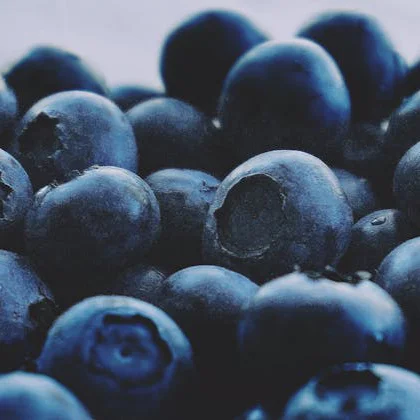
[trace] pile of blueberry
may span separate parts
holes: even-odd
[[[419,420],[420,408],[420,63],[408,66],[376,19],[357,12],[332,12],[313,17],[288,42],[275,41],[238,12],[205,11],[181,23],[168,36],[161,50],[161,71],[165,93],[133,84],[108,88],[103,80],[85,61],[70,52],[50,46],[37,46],[8,67],[0,81],[0,380],[0,419],[125,420],[298,420],[381,419]]]

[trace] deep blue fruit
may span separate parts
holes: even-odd
[[[414,373],[395,366],[376,364],[363,364],[346,364],[342,366],[332,367],[314,378],[295,394],[288,404],[281,418],[285,420],[327,420],[352,419],[413,420],[417,418],[420,408],[420,377]]]
[[[247,384],[252,390],[257,402],[264,402],[272,406],[281,407],[294,392],[320,370],[332,365],[346,362],[369,361],[385,363],[397,363],[401,361],[405,343],[406,329],[404,317],[397,303],[382,289],[372,282],[355,278],[353,284],[330,280],[317,273],[311,272],[294,272],[270,282],[260,288],[239,323],[238,336],[241,360]]]
[[[231,411],[240,410],[241,404],[243,409],[248,401],[244,400],[244,396],[241,391],[242,382],[239,373],[236,333],[237,325],[242,309],[248,305],[257,291],[259,287],[247,278],[239,274],[221,267],[204,265],[186,268],[170,276],[161,284],[159,301],[157,305],[172,317],[182,329],[190,341],[193,349],[199,379],[202,386],[205,401],[201,403],[213,414],[207,418],[233,418],[226,415]]]
[[[375,271],[386,256],[395,248],[402,243],[413,237],[420,235],[420,230],[414,226],[405,214],[398,210],[394,209],[385,209],[376,211],[360,219],[352,228],[351,241],[347,251],[340,263],[340,269],[349,273],[362,270],[371,272]]]
[[[178,269],[202,263],[201,251],[203,230],[209,207],[213,200],[217,189],[220,183],[217,179],[210,175],[200,171],[184,169],[166,169],[151,174],[146,180],[158,200],[161,214],[161,234],[158,241],[152,249],[148,257],[155,263],[166,267]]]
[[[138,159],[136,142],[131,126],[122,111],[113,103],[109,100],[93,93],[79,91],[57,93],[40,101],[27,112],[21,121],[17,129],[16,136],[11,148],[11,152],[23,165],[31,179],[33,185],[36,190],[55,180],[61,181],[70,172],[76,170],[83,170],[93,165],[115,166],[120,167],[136,172]]]
[[[20,163],[4,150],[0,149],[0,248],[5,249],[18,250],[22,249],[23,243],[23,222],[28,209],[32,204],[33,194],[32,186],[28,176]]]
[[[27,258],[11,252],[0,250],[0,285],[1,295],[0,318],[0,372],[11,371],[30,364],[34,357],[37,357],[42,346],[47,332],[57,313],[55,304],[50,291],[37,275]]]
[[[0,418],[10,420],[26,420],[30,419],[43,420],[50,420],[54,419],[67,420],[90,420],[91,416],[73,394],[58,382],[46,376],[21,372],[16,372],[0,377]]]
[[[191,348],[187,339],[179,328],[164,312],[149,304],[133,298],[118,296],[97,296],[83,301],[64,313],[52,327],[38,362],[39,371],[58,380],[75,393],[97,419],[185,419],[185,411],[193,396],[192,387],[193,368]]]
[[[82,59],[76,55],[72,53],[62,49],[50,46],[38,46],[31,49],[7,70],[4,77],[16,94],[18,100],[20,113],[23,114],[34,104],[43,98],[58,92],[74,90],[80,90],[93,92],[102,95],[107,95],[107,89],[102,78]]]
[[[356,221],[380,207],[378,200],[368,179],[360,177],[343,169],[332,168],[340,183],[342,189],[348,200],[349,204],[353,211],[354,222]]]
[[[399,108],[395,110],[391,116],[387,130],[384,137],[384,149],[392,166],[394,170],[398,163],[405,153],[413,146],[420,141],[420,91],[418,93],[407,99]]]
[[[92,167],[73,179],[61,185],[53,184],[42,189],[36,194],[34,204],[27,214],[25,225],[25,236],[27,251],[36,263],[60,301],[71,302],[89,282],[102,282],[104,275],[110,275],[138,261],[148,251],[158,235],[160,228],[160,219],[158,203],[150,187],[138,176],[126,170],[113,167]]]
[[[140,263],[125,270],[118,274],[113,278],[104,284],[98,284],[93,286],[97,288],[93,288],[91,295],[96,295],[100,294],[107,295],[120,295],[132,297],[156,305],[159,301],[159,292],[162,284],[168,276],[166,272],[157,267],[147,265]]]
[[[17,122],[18,117],[17,112],[17,103],[16,98],[14,93],[6,84],[4,79],[0,76],[0,148],[6,148],[9,144],[12,139],[13,135],[13,131]]]
[[[247,51],[256,45],[267,40],[266,36],[246,18],[236,12],[217,10],[210,10],[202,12],[191,17],[172,30],[165,41],[162,51],[160,66],[162,78],[168,95],[189,102],[210,115],[215,113],[223,82],[228,72],[237,59]]]
[[[404,362],[409,368],[420,372],[420,361],[419,357],[420,349],[420,308],[419,304],[420,298],[420,238],[418,237],[403,243],[397,247],[390,253],[386,257],[379,266],[377,274],[373,280],[390,293],[399,304],[406,316],[409,323],[409,334],[407,346],[407,354]]]
[[[264,409],[264,408],[258,405],[259,406],[257,406],[245,411],[243,414],[235,418],[234,420],[278,420],[268,414]]]
[[[408,97],[416,93],[420,90],[420,60],[418,60],[409,67],[408,71],[404,80],[402,88],[403,92],[403,96]]]
[[[322,158],[332,158],[340,148],[343,137],[347,130],[350,117],[350,99],[342,76],[335,62],[324,49],[311,41],[295,39],[289,42],[266,42],[254,48],[238,60],[227,76],[220,99],[219,117],[223,128],[226,132],[226,139],[232,142],[239,163],[259,153],[277,149],[296,149],[306,151]]]
[[[203,235],[203,255],[205,263],[221,265],[242,273],[259,282],[263,282],[291,271],[296,264],[306,268],[322,268],[328,264],[335,265],[344,253],[347,247],[353,222],[352,211],[333,172],[320,160],[304,152],[283,150],[264,153],[249,160],[238,167],[221,182],[209,211]]]
[[[117,104],[122,111],[126,112],[133,107],[138,104],[150,99],[158,97],[164,96],[164,93],[156,89],[134,84],[125,84],[121,85],[117,85],[111,88],[109,98]]]
[[[213,124],[211,119],[188,104],[172,98],[162,98],[149,100],[134,107],[126,114],[134,130],[139,152],[139,173],[144,176],[161,169],[170,168],[185,168],[202,170],[214,174],[219,173],[224,157],[217,154],[220,141],[219,132]]]
[[[401,86],[407,70],[407,66],[400,54],[396,51],[391,41],[380,25],[373,17],[358,12],[348,11],[341,11],[337,12],[328,12],[317,16],[299,30],[298,36],[310,39],[318,43],[326,49],[336,61],[344,77],[350,94],[352,106],[352,118],[354,122],[371,122],[379,121],[388,116],[401,100]]]
[[[396,169],[394,176],[394,195],[399,209],[406,213],[408,216],[416,226],[420,227],[420,180],[418,176],[420,169],[420,142],[407,151],[400,161]]]

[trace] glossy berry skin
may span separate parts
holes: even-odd
[[[145,176],[160,169],[171,168],[186,168],[207,171],[212,174],[218,173],[221,159],[216,153],[219,142],[219,134],[211,119],[188,104],[172,98],[161,98],[147,101],[132,108],[127,114],[129,120],[133,128],[139,151],[139,174]]]
[[[270,41],[255,47],[238,60],[230,71],[225,81],[220,100],[219,115],[222,127],[226,133],[226,139],[232,143],[239,163],[257,154],[277,149],[294,149],[306,151],[322,158],[335,156],[347,130],[350,117],[350,99],[342,76],[335,62],[323,48],[310,41],[298,39],[287,42]]]
[[[198,376],[203,390],[205,405],[214,415],[222,416],[223,411],[227,414],[230,410],[234,410],[247,402],[241,391],[242,383],[239,373],[236,336],[237,325],[242,309],[248,305],[257,291],[259,287],[247,278],[237,273],[221,267],[200,265],[187,268],[173,274],[161,283],[158,306],[171,316],[178,324],[190,340],[194,353]]]
[[[158,200],[161,213],[161,234],[159,238],[148,257],[155,263],[173,269],[178,269],[202,263],[201,253],[203,228],[206,220],[208,210],[213,200],[220,181],[208,174],[200,171],[184,169],[164,169],[151,174],[146,180]]]
[[[180,24],[168,34],[162,49],[160,65],[161,74],[168,95],[190,103],[209,115],[214,115],[224,80],[227,74],[237,59],[254,46],[267,40],[266,35],[245,17],[236,12],[217,10],[208,10],[192,16]]]
[[[23,115],[33,104],[46,97],[58,92],[76,90],[87,91],[106,96],[108,92],[102,77],[97,74],[83,59],[72,53],[63,49],[45,45],[46,46],[37,46],[26,52],[26,54],[10,66],[4,76],[9,86],[13,89],[17,96],[18,100],[20,113]]]
[[[347,11],[325,13],[315,17],[298,31],[298,36],[317,42],[327,50],[337,63],[343,75],[351,97],[352,109],[352,121],[357,122],[372,122],[379,121],[388,116],[401,99],[400,89],[407,70],[407,66],[400,54],[396,51],[390,39],[379,23],[373,17],[357,12]]]
[[[164,96],[164,93],[156,89],[134,84],[125,84],[121,85],[117,85],[111,88],[109,98],[118,105],[120,109],[124,112],[126,112],[136,105],[150,99],[158,97]]]
[[[0,149],[0,249],[21,250],[23,246],[23,225],[24,219],[29,208],[32,204],[33,196],[33,192],[31,183],[27,174],[19,162],[4,150]]]
[[[14,92],[7,86],[3,77],[0,77],[0,148],[6,148],[9,144],[13,136],[13,131],[17,122],[18,118],[17,101]]]
[[[62,181],[69,172],[77,170],[81,171],[93,165],[115,166],[137,172],[137,148],[132,128],[122,111],[111,101],[96,94],[79,91],[57,93],[48,97],[35,104],[25,115],[17,128],[16,137],[11,146],[11,152],[22,164],[28,173],[36,190],[56,180]]]
[[[420,377],[412,372],[395,366],[379,364],[348,364],[331,368],[314,378],[298,391],[290,400],[281,419],[288,420],[322,420],[355,419],[411,420],[416,418],[420,409]]]
[[[108,419],[173,419],[184,418],[186,406],[193,394],[191,389],[193,372],[192,352],[188,341],[180,329],[164,312],[149,304],[133,298],[118,296],[97,296],[85,300],[74,306],[60,317],[49,332],[47,340],[38,362],[39,371],[58,380],[75,393],[84,403],[95,418]]]
[[[259,282],[263,282],[291,271],[296,264],[306,268],[321,268],[328,264],[333,265],[337,263],[346,250],[350,237],[350,233],[353,222],[352,211],[333,172],[319,159],[304,152],[283,150],[268,152],[257,156],[240,165],[223,180],[218,189],[214,200],[209,210],[203,236],[203,257],[206,264],[221,265],[242,273]]]
[[[138,261],[149,249],[158,236],[160,228],[160,216],[158,203],[149,186],[138,176],[128,171],[113,167],[93,167],[73,179],[61,185],[51,185],[42,189],[36,194],[34,204],[28,213],[25,224],[25,240],[28,253],[40,269],[60,300],[71,301],[88,282],[103,282],[103,275],[108,276]]]
[[[351,241],[346,253],[340,263],[340,270],[350,273],[358,271],[368,271],[372,273],[377,269],[385,257],[395,248],[402,243],[416,236],[420,235],[420,230],[414,226],[405,214],[398,210],[394,209],[382,209],[374,212],[360,219],[352,228]]]
[[[253,390],[256,400],[280,408],[295,391],[314,375],[322,369],[335,364],[354,361],[371,361],[387,363],[397,363],[401,360],[405,342],[406,330],[404,317],[396,302],[383,290],[374,283],[366,280],[352,284],[333,281],[313,273],[294,272],[270,282],[262,286],[243,315],[238,327],[238,337],[241,361],[248,386]]]
[[[62,420],[91,420],[92,418],[84,407],[69,390],[53,379],[43,375],[20,372],[16,372],[0,377],[0,415],[1,419],[20,420],[32,419],[43,420],[59,419]]]
[[[5,250],[0,250],[0,289],[2,293],[2,304],[0,308],[0,372],[6,372],[11,371],[30,364],[34,357],[37,357],[42,346],[48,329],[56,316],[56,307],[51,293],[47,286],[40,279],[27,258]]]
[[[336,168],[332,168],[340,183],[340,185],[353,211],[354,220],[355,222],[380,207],[378,198],[376,196],[368,179],[359,177],[356,175],[343,169]]]
[[[409,323],[409,334],[407,346],[407,353],[404,361],[405,365],[414,370],[420,373],[420,364],[418,356],[420,349],[420,342],[419,338],[420,328],[420,312],[418,303],[420,299],[420,238],[416,237],[403,243],[397,247],[387,255],[380,265],[374,281],[387,291],[397,301],[404,312]]]
[[[420,201],[419,197],[420,189],[420,181],[418,177],[418,173],[420,168],[420,143],[418,143],[408,150],[399,162],[394,175],[394,195],[399,209],[406,213],[408,216],[417,227],[420,227]]]

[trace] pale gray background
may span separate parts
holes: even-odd
[[[158,68],[160,49],[163,40],[170,29],[187,16],[195,12],[210,8],[224,8],[240,11],[253,20],[273,37],[281,40],[291,37],[299,26],[314,14],[329,9],[355,9],[365,11],[375,15],[389,32],[395,44],[401,52],[410,62],[420,55],[420,2],[416,0],[356,0],[350,1],[328,0],[228,0],[222,1],[200,0],[101,0],[0,0],[0,67],[3,69],[30,46],[39,43],[51,43],[55,45],[65,47],[86,58],[102,72],[109,84],[124,82],[136,82],[158,87],[161,85]]]

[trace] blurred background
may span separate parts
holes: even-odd
[[[240,11],[276,39],[288,39],[310,16],[329,9],[345,9],[365,11],[375,16],[389,32],[395,44],[404,57],[410,62],[420,55],[420,2],[413,0],[355,0],[351,1],[327,0],[227,0],[223,1],[199,0],[16,0],[0,0],[0,34],[2,41],[0,52],[0,65],[2,70],[34,44],[51,44],[66,48],[88,60],[103,74],[110,85],[118,83],[137,83],[158,87],[162,85],[159,73],[159,60],[161,45],[167,34],[174,26],[191,14],[202,10],[219,8]]]

